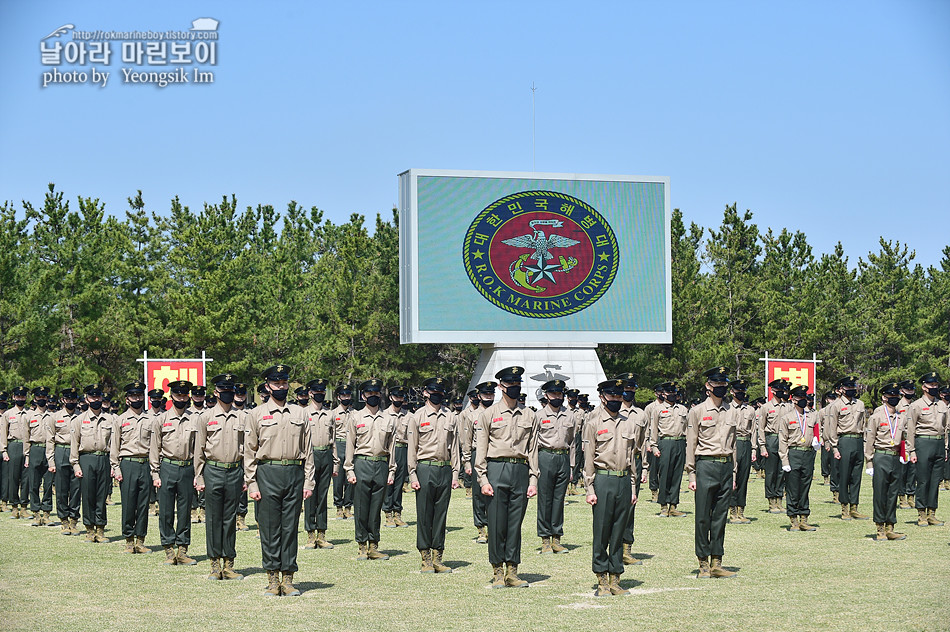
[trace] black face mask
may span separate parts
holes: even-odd
[[[163,405],[162,400],[150,400],[150,404],[152,409],[156,409],[156,410],[164,408],[163,407]]]
[[[480,399],[480,404],[481,402],[482,407],[486,408],[491,406],[494,402],[493,399]]]
[[[14,399],[14,405],[17,406],[22,407],[20,408],[25,407],[26,401],[25,399]]]
[[[795,405],[803,410],[808,407],[808,403],[807,399],[798,399],[800,400],[796,400]]]
[[[521,394],[521,388],[520,384],[515,386],[503,387],[505,393],[509,398],[517,400]]]
[[[381,397],[378,395],[372,395],[365,398],[365,401],[368,406],[374,407],[378,407],[381,401]]]
[[[856,389],[854,388],[847,388],[849,389],[845,389],[844,394],[846,398],[852,399],[855,397],[856,393]]]
[[[624,401],[627,402],[633,402],[635,398],[635,392],[633,391],[624,391],[622,395]]]
[[[350,406],[352,402],[352,398],[350,397],[345,398],[341,397],[339,400],[340,405],[343,406]]]
[[[577,405],[578,400],[574,398],[568,398],[568,404],[572,407],[576,407]]]
[[[324,392],[317,392],[312,394],[312,398],[314,402],[318,403],[322,403],[325,401],[326,395]]]
[[[172,399],[173,406],[177,409],[181,410],[187,407],[189,402],[186,400],[179,401],[179,400]]]
[[[47,406],[48,400],[44,399],[38,399],[34,400],[36,405],[39,407],[45,407]]]
[[[225,404],[232,404],[234,401],[234,393],[227,391],[222,391],[218,397],[218,401],[219,401]]]
[[[144,405],[144,400],[127,400],[128,405],[131,409],[137,410],[141,409]]]
[[[301,397],[297,399],[297,404],[302,407],[303,407],[307,406],[309,402],[308,398]]]
[[[390,399],[393,407],[397,409],[401,409],[404,405],[404,399]]]
[[[89,402],[89,408],[95,411],[97,411],[101,409],[103,404],[101,401],[91,401],[93,402]]]
[[[548,405],[553,409],[559,409],[563,404],[563,398],[559,399],[552,399],[548,400]]]
[[[885,398],[885,402],[892,407],[897,407],[899,404],[901,398],[898,396],[889,396]]]
[[[714,397],[720,398],[724,397],[727,391],[728,386],[717,386],[712,388],[712,393]]]
[[[74,402],[65,402],[64,404],[64,408],[69,411],[71,412],[76,409],[78,403]]]
[[[622,403],[621,401],[604,401],[604,407],[609,411],[615,413],[619,411],[621,407]]]
[[[444,394],[437,392],[428,394],[428,399],[433,405],[438,406],[442,404],[444,400]]]
[[[276,389],[270,391],[270,396],[274,398],[275,400],[280,401],[285,401],[289,390],[290,389]]]
[[[936,398],[939,396],[940,387],[925,387],[924,389],[931,397]]]

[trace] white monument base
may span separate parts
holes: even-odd
[[[516,365],[526,368],[522,389],[526,396],[526,404],[538,408],[538,398],[541,394],[539,389],[545,382],[555,379],[565,380],[568,388],[576,388],[589,395],[592,404],[597,405],[597,384],[607,379],[596,351],[597,344],[577,344],[573,345],[557,344],[487,344],[482,346],[481,354],[468,389],[472,389],[479,383],[490,380],[495,381],[494,375],[503,368]]]

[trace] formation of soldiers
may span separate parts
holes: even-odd
[[[278,364],[264,371],[258,406],[248,401],[248,386],[229,373],[212,377],[213,393],[184,380],[168,383],[168,393],[134,381],[123,388],[124,402],[112,401],[99,384],[51,392],[47,387],[0,392],[0,509],[39,526],[59,524],[63,535],[85,535],[85,542],[106,543],[107,501],[116,480],[122,495],[121,526],[125,554],[145,554],[149,506],[157,501],[160,542],[168,565],[197,565],[188,554],[193,520],[205,521],[210,580],[243,580],[234,569],[236,531],[245,530],[249,499],[254,501],[269,596],[296,596],[299,515],[303,512],[308,549],[334,549],[327,538],[330,483],[338,519],[353,519],[359,560],[388,560],[379,548],[381,526],[402,528],[403,489],[414,492],[421,573],[452,573],[444,558],[447,513],[453,489],[467,485],[478,543],[487,544],[492,588],[528,586],[519,575],[522,527],[529,499],[537,497],[537,528],[541,554],[564,554],[564,498],[582,490],[593,513],[592,570],[597,578],[596,596],[630,594],[619,583],[625,566],[643,563],[633,552],[636,508],[641,485],[648,484],[664,519],[686,516],[679,508],[683,472],[694,495],[695,548],[699,579],[735,577],[737,573],[722,566],[725,526],[751,523],[744,513],[751,471],[760,466],[770,513],[787,513],[790,531],[811,531],[809,497],[817,460],[845,521],[869,519],[858,508],[863,468],[872,479],[875,541],[906,539],[894,529],[897,509],[917,509],[919,527],[944,525],[936,516],[939,488],[950,488],[948,437],[950,390],[935,371],[920,377],[921,397],[913,381],[888,383],[876,389],[872,413],[857,396],[857,377],[845,376],[816,402],[806,387],[779,380],[768,383],[770,398],[749,402],[747,380],[731,380],[722,365],[705,372],[704,398],[685,404],[683,390],[675,381],[654,385],[656,399],[641,409],[635,405],[638,377],[629,372],[598,384],[598,406],[560,379],[543,384],[539,410],[524,405],[523,367],[507,367],[462,397],[451,398],[444,378],[433,377],[415,389],[371,379],[334,388],[335,408],[327,399],[328,379],[313,379],[290,395],[290,367]]]

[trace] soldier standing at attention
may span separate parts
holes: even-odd
[[[206,402],[207,392],[205,385],[194,385],[191,390],[191,411],[196,415],[202,411],[208,406]],[[191,523],[196,524],[204,522],[205,516],[205,502],[204,493],[192,493],[191,516]]]
[[[567,491],[567,496],[572,496],[578,493],[576,487],[578,480],[583,474],[584,460],[582,448],[582,432],[585,413],[578,406],[578,402],[579,390],[574,388],[565,390],[566,401],[568,409],[575,417],[575,437],[573,445],[574,455],[571,465],[571,469],[570,480]]]
[[[352,386],[348,384],[339,384],[335,390],[338,405],[331,412],[335,426],[335,440],[337,453],[340,457],[337,477],[333,480],[334,494],[334,504],[337,510],[336,518],[340,520],[352,517],[353,497],[353,489],[347,480],[347,476],[343,470],[343,461],[345,457],[348,421],[348,417],[352,411]]]
[[[519,403],[524,369],[518,365],[500,370],[495,376],[502,390],[501,400],[481,412],[477,437],[475,468],[482,494],[489,497],[487,512],[488,518],[489,560],[493,568],[492,588],[513,587],[528,587],[528,582],[519,578],[517,572],[521,557],[521,531],[528,500],[537,494],[538,464],[537,438],[539,425],[535,412]]]
[[[923,396],[911,404],[906,413],[907,435],[907,454],[911,463],[916,465],[917,492],[915,498],[915,507],[918,512],[918,526],[943,526],[944,522],[935,517],[938,500],[939,485],[942,478],[948,422],[948,408],[939,397],[940,385],[940,376],[935,372],[930,372],[919,378],[923,388]]]
[[[814,449],[819,446],[816,430],[817,419],[815,414],[806,410],[807,402],[807,386],[797,386],[790,391],[790,396],[793,403],[793,410],[782,417],[779,424],[779,454],[786,477],[786,511],[790,521],[790,531],[816,531],[815,527],[808,524],[807,518],[810,513],[809,494],[813,476],[815,461]]]
[[[695,550],[699,563],[698,579],[735,577],[736,573],[723,568],[724,538],[729,502],[735,488],[736,414],[724,399],[729,384],[725,366],[721,366],[705,371],[707,399],[690,410],[687,433],[687,451],[686,470],[689,476],[689,489],[695,492]]]
[[[459,487],[460,454],[457,433],[461,420],[459,415],[447,409],[443,404],[445,393],[445,381],[441,378],[432,378],[424,382],[423,391],[426,403],[408,418],[408,447],[407,464],[411,489],[415,491],[417,512],[417,546],[422,558],[421,573],[449,573],[453,570],[443,563],[447,514],[452,490]]]
[[[152,389],[147,392],[149,407],[148,413],[151,419],[151,424],[154,425],[155,420],[164,414],[167,402],[163,389]],[[154,516],[159,516],[157,488],[153,485],[149,485],[150,490],[149,497],[150,514]]]
[[[136,381],[124,386],[128,410],[115,419],[111,440],[110,461],[115,479],[119,482],[122,500],[122,533],[125,540],[124,553],[139,554],[152,552],[144,543],[148,525],[148,502],[151,479],[149,473],[149,456],[153,419],[144,411],[145,395],[145,383]]]
[[[234,386],[234,399],[232,408],[237,414],[244,428],[246,418],[249,413],[249,409],[247,405],[247,384],[238,382]],[[238,502],[236,521],[236,531],[250,531],[246,523],[246,516],[248,512],[249,499],[245,484]],[[243,473],[243,442],[241,446],[242,454],[242,463],[241,467]]]
[[[4,499],[12,505],[13,519],[28,517],[28,496],[20,491],[28,475],[30,447],[29,438],[29,412],[26,408],[27,389],[21,385],[12,389],[13,407],[6,411],[0,421],[0,450],[5,468],[4,481],[6,486]]]
[[[326,540],[326,533],[328,525],[327,496],[332,480],[337,474],[339,459],[334,438],[335,426],[330,410],[324,405],[328,380],[321,378],[309,381],[306,385],[312,401],[306,409],[306,413],[310,428],[314,465],[314,494],[304,501],[304,525],[308,535],[308,541],[304,548],[313,549],[331,549],[335,546]]]
[[[861,481],[861,468],[864,452],[864,439],[867,421],[864,403],[856,397],[856,376],[846,376],[835,383],[840,396],[829,408],[828,429],[829,440],[839,473],[839,498],[841,505],[841,520],[866,520],[868,516],[858,513]]]
[[[537,532],[542,541],[541,554],[567,553],[568,549],[560,543],[564,528],[564,502],[575,456],[573,448],[577,424],[576,416],[563,405],[565,384],[564,380],[551,380],[541,386],[548,402],[539,410],[538,459],[539,478],[538,483]]]
[[[656,406],[651,410],[650,427],[650,449],[653,453],[659,473],[658,480],[658,501],[661,506],[660,517],[681,517],[686,515],[677,509],[679,503],[680,489],[685,461],[685,450],[686,428],[688,409],[677,401],[678,386],[671,382],[663,386],[667,402]]]
[[[900,491],[898,497],[898,509],[911,509],[915,506],[916,486],[916,465],[910,462],[909,458],[900,465]],[[914,381],[909,379],[898,382],[901,389],[901,397],[898,407],[898,414],[904,415],[916,399],[916,387]]]
[[[68,388],[59,392],[63,405],[63,410],[48,418],[46,453],[48,463],[55,477],[57,515],[61,523],[61,535],[80,535],[77,525],[79,517],[80,499],[80,482],[69,463],[71,434],[71,428],[74,420],[78,413],[77,405],[79,394],[78,389]]]
[[[634,483],[634,494],[639,499],[640,487],[641,483],[647,483],[649,463],[645,456],[650,453],[648,448],[649,420],[644,412],[635,406],[635,400],[637,385],[637,376],[631,372],[619,375],[615,378],[623,381],[622,405],[621,412],[628,417],[634,428],[635,438],[634,472],[636,476]],[[635,541],[635,521],[636,503],[630,507],[627,524],[623,533],[622,564],[627,565],[642,565],[643,561],[633,556],[632,547]]]
[[[243,480],[242,457],[242,448],[244,441],[244,414],[233,409],[235,378],[230,373],[212,377],[216,405],[199,413],[196,421],[195,470],[195,487],[198,492],[205,492],[206,504],[206,550],[212,566],[208,580],[242,580],[244,576],[234,571],[237,506],[242,493],[246,488]]]
[[[649,471],[649,488],[651,491],[651,502],[659,503],[659,469],[657,465],[657,458],[654,453],[649,447],[655,439],[651,433],[651,421],[655,408],[664,406],[664,402],[666,395],[665,390],[669,384],[665,382],[656,385],[653,387],[655,399],[647,404],[643,411],[647,421],[647,441],[648,445],[647,456],[647,463]]]
[[[832,391],[827,391],[823,397],[824,405],[819,412],[819,419],[821,426],[821,441],[822,445],[821,454],[821,470],[825,484],[829,484],[835,504],[839,504],[837,478],[837,468],[832,455],[830,445],[828,441],[828,414],[831,405],[838,396],[836,392]]]
[[[729,524],[750,524],[750,520],[744,516],[744,509],[746,505],[748,484],[751,471],[752,463],[756,461],[758,451],[753,443],[756,439],[755,410],[748,402],[747,388],[748,384],[746,380],[734,380],[730,385],[733,397],[731,405],[736,415],[736,487],[732,495]]]
[[[106,499],[111,489],[111,482],[109,456],[113,427],[111,415],[103,411],[103,405],[101,385],[94,384],[86,387],[83,392],[89,409],[74,418],[71,430],[70,461],[76,477],[80,479],[80,487],[83,523],[86,528],[85,542],[96,543],[105,543],[109,541],[104,534],[104,528],[107,523]]]
[[[589,416],[584,427],[585,460],[584,471],[587,503],[592,506],[593,522],[592,569],[598,580],[595,596],[628,596],[630,592],[619,585],[619,577],[625,571],[621,546],[630,521],[629,515],[637,500],[635,489],[638,479],[635,462],[638,452],[636,437],[638,430],[622,408],[625,379],[611,379],[598,384],[601,403]]]
[[[9,509],[7,498],[6,482],[7,478],[8,461],[0,457],[0,513],[8,511]],[[9,408],[9,394],[5,391],[0,391],[0,430],[8,421],[6,413]],[[2,436],[0,436],[0,445],[2,445],[7,433],[4,431]]]
[[[470,453],[470,448],[473,436],[473,427],[472,414],[477,415],[480,406],[478,397],[478,393],[476,389],[472,389],[467,394],[469,404],[460,412],[459,423],[457,430],[460,446],[460,454]],[[465,489],[466,498],[472,498],[472,481],[468,463],[463,457],[462,462],[463,469],[460,473],[460,479]],[[464,447],[468,444],[468,450]]]
[[[773,395],[757,412],[757,427],[760,450],[760,456],[763,460],[763,468],[765,472],[765,495],[769,504],[769,513],[779,514],[783,513],[782,500],[785,484],[785,477],[778,454],[778,427],[780,419],[791,410],[792,406],[787,402],[791,383],[782,379],[777,379],[767,384]]]
[[[187,555],[191,534],[191,523],[189,513],[194,493],[194,468],[193,463],[197,412],[191,408],[189,394],[192,384],[184,379],[168,383],[173,406],[152,422],[152,433],[149,458],[153,484],[158,490],[160,540],[166,555],[164,563],[168,565],[196,565],[197,561]]]
[[[897,497],[900,490],[900,443],[911,438],[907,426],[907,416],[900,414],[899,409],[901,391],[900,384],[893,382],[882,387],[882,405],[874,410],[868,421],[868,430],[863,456],[866,462],[868,474],[872,476],[873,500],[873,518],[877,528],[875,541],[902,540],[906,538],[906,534],[895,532]]]
[[[409,420],[408,412],[403,409],[406,388],[402,386],[396,386],[388,392],[391,405],[383,412],[390,417],[394,424],[394,445],[393,452],[396,468],[392,484],[387,486],[382,508],[386,516],[385,527],[408,527],[401,517],[403,506],[402,501],[404,484],[407,480],[407,460],[408,442],[407,435]]]
[[[488,521],[487,507],[490,499],[482,494],[480,485],[477,479],[472,473],[475,465],[477,445],[477,436],[481,429],[480,420],[481,411],[493,405],[497,383],[492,381],[486,381],[475,386],[481,409],[471,411],[467,419],[461,420],[470,427],[462,441],[461,450],[461,457],[467,472],[472,476],[472,497],[473,519],[477,532],[476,544],[488,544],[488,533],[487,529]]]
[[[34,408],[29,415],[29,434],[30,448],[29,461],[30,465],[27,474],[29,489],[30,508],[33,515],[32,526],[45,526],[49,524],[49,520],[52,509],[52,475],[49,470],[49,463],[46,457],[46,445],[49,420],[53,415],[47,408],[50,392],[48,387],[37,387],[32,390]],[[40,494],[42,485],[42,497]]]
[[[264,591],[265,596],[299,596],[300,592],[293,584],[293,577],[297,569],[298,529],[302,502],[311,496],[315,485],[312,444],[309,425],[303,408],[287,403],[290,369],[285,365],[276,365],[265,370],[263,375],[270,397],[247,416],[245,432],[244,472],[250,498],[258,502],[257,516],[261,539],[262,565],[268,576],[268,586]]]
[[[359,547],[358,560],[387,560],[389,556],[379,551],[378,546],[380,538],[380,513],[387,484],[393,484],[396,465],[392,451],[394,439],[395,421],[380,408],[382,402],[380,394],[382,383],[377,378],[362,382],[360,392],[365,405],[362,409],[351,412],[348,418],[346,434],[347,438],[344,467],[348,481],[353,486],[355,531],[355,538]]]

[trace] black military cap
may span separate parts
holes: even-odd
[[[941,387],[939,391],[939,393],[944,394],[950,394],[950,385],[946,385],[948,386]]]
[[[366,404],[363,400],[358,402],[353,403],[353,409],[357,411],[359,411],[365,408]]]
[[[790,390],[790,395],[793,397],[802,397],[807,395],[808,391],[808,387],[804,385],[800,385],[795,387]]]
[[[570,388],[572,389],[567,389],[565,392],[568,398],[578,398],[580,394],[580,393],[579,389],[575,388]]]
[[[478,393],[477,389],[473,389],[469,391],[468,390],[467,396],[470,398],[477,398]]]
[[[464,401],[464,397],[460,395],[458,395],[453,397],[451,401],[452,401],[453,404],[462,404]]]
[[[423,386],[424,389],[437,392],[446,392],[446,383],[444,379],[440,377],[434,377],[428,379],[424,381]]]
[[[8,392],[4,391],[0,391],[0,401],[7,401],[9,396]]]
[[[322,378],[318,378],[307,382],[306,386],[310,391],[317,392],[325,392],[328,384],[328,380]]]
[[[409,389],[404,385],[396,385],[388,387],[388,391],[389,395],[393,397],[405,397],[405,395]]]
[[[824,393],[823,397],[827,399],[836,399],[839,395],[833,391],[829,391]]]
[[[747,390],[749,384],[747,380],[743,379],[738,379],[730,383],[731,388],[736,391],[743,391],[743,392]]]
[[[267,381],[276,381],[289,380],[291,367],[287,365],[279,364],[268,368],[263,372],[262,377]]]
[[[923,375],[919,380],[920,384],[929,383],[935,383],[939,384],[941,381],[939,374],[936,372],[932,371]]]
[[[654,392],[664,392],[664,390],[668,383],[666,382],[662,382],[654,385],[653,388]]]
[[[202,397],[206,395],[206,387],[203,385],[194,385],[191,389],[191,395],[196,396],[202,396]]]
[[[246,395],[248,386],[244,383],[235,383],[234,388],[235,394],[240,395]]]
[[[13,396],[23,396],[25,397],[28,393],[28,389],[24,386],[15,386],[11,391]]]
[[[364,391],[373,392],[380,392],[382,389],[382,380],[373,378],[365,381],[361,383],[359,389],[362,393]]]
[[[886,395],[900,395],[901,388],[901,383],[895,382],[891,382],[882,386],[880,390],[881,394]]]
[[[266,388],[266,383],[262,383],[257,386],[256,391],[260,394],[264,394],[268,392]]]
[[[638,379],[637,375],[631,372],[627,372],[619,375],[615,376],[615,379],[621,379],[627,382],[626,386],[638,387]]]
[[[717,366],[719,367],[714,367],[704,372],[704,376],[707,378],[707,381],[729,381],[728,369],[724,366]]]
[[[782,378],[778,378],[768,383],[769,387],[774,390],[790,390],[792,384],[786,380]]]
[[[765,404],[766,400],[764,397],[760,397],[755,400],[754,399],[752,403],[760,406]]]
[[[556,380],[551,380],[542,385],[542,392],[558,392],[563,393],[565,388],[566,384],[563,380],[555,379]]]
[[[164,391],[161,389],[153,389],[148,391],[148,398],[151,399],[157,400],[164,397]]]
[[[138,381],[134,381],[124,386],[124,392],[128,394],[139,393],[145,393],[146,385],[142,382]]]
[[[112,395],[107,393],[103,393],[102,396],[102,400],[105,402],[112,402]]]
[[[97,383],[86,386],[83,390],[84,394],[88,396],[103,396],[102,388],[102,384]],[[14,394],[16,394],[16,390],[14,390]]]
[[[352,394],[352,385],[347,383],[342,383],[337,386],[335,390],[335,394],[339,395],[344,394]]]
[[[226,374],[222,374],[212,377],[210,381],[216,388],[223,389],[233,389],[237,378],[232,374],[228,373]]]
[[[170,392],[181,395],[186,395],[190,393],[193,385],[190,381],[184,380],[176,380],[178,381],[169,382],[168,387]]]
[[[77,388],[71,387],[69,388],[65,388],[60,391],[60,396],[64,398],[79,398],[79,392]]]
[[[302,395],[309,395],[309,391],[307,387],[305,386],[301,386],[294,389],[294,393],[299,396]]]
[[[835,383],[835,388],[844,387],[852,388],[856,387],[856,383],[859,377],[853,375],[849,375],[841,378]]]
[[[476,390],[480,393],[494,393],[497,386],[497,383],[493,381],[486,381],[476,385]]]
[[[625,383],[625,380],[621,379],[610,379],[600,382],[598,385],[598,391],[604,393],[622,395]]]
[[[41,387],[36,387],[32,389],[31,394],[35,397],[49,397],[50,391],[49,387],[43,386],[39,386]]]
[[[523,381],[524,368],[519,366],[510,366],[512,367],[507,367],[497,372],[494,377],[501,382],[518,383]]]

